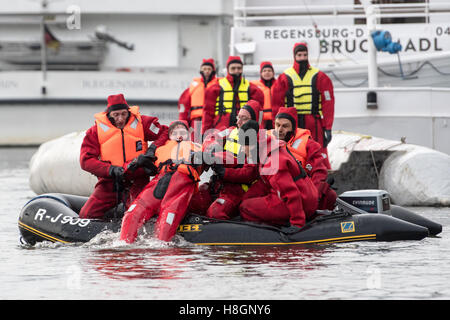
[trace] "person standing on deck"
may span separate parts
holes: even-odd
[[[216,70],[214,61],[211,57],[210,59],[203,59],[200,69],[200,75],[202,76],[193,79],[189,87],[181,95],[178,102],[179,120],[187,121],[189,125],[193,130],[193,137],[199,138],[201,133],[203,110],[205,102],[205,94],[206,90],[217,83],[218,79],[216,76]]]
[[[264,105],[264,94],[257,86],[251,83],[243,77],[243,62],[239,56],[230,56],[227,61],[227,73],[226,77],[220,79],[217,83],[206,90],[205,103],[202,120],[202,134],[206,134],[207,130],[215,128],[220,131],[232,126],[236,126],[236,117],[242,107],[250,100],[256,100],[261,106]]]
[[[294,45],[293,53],[294,55],[294,62],[292,67],[285,70],[278,78],[273,88],[272,95],[272,115],[274,120],[280,107],[292,107],[296,109],[298,120],[298,127],[310,130],[312,136],[322,147],[322,154],[326,160],[327,168],[331,169],[328,157],[327,146],[330,142],[332,138],[332,127],[334,119],[334,93],[332,81],[326,74],[318,69],[311,66],[308,60],[308,48],[306,43],[301,42]]]
[[[260,88],[264,94],[263,116],[262,123],[262,128],[269,130],[273,128],[272,111],[272,95],[271,91],[274,84],[276,80],[274,71],[272,63],[269,61],[263,61],[260,65],[260,79],[252,81],[251,82]]]

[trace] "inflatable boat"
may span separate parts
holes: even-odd
[[[389,196],[384,190],[359,190],[342,193],[337,200],[335,209],[331,211],[317,211],[317,217],[301,228],[266,225],[236,220],[225,221],[212,219],[194,214],[188,214],[179,227],[178,232],[187,241],[200,245],[290,245],[366,241],[420,240],[428,236],[439,234],[442,230],[442,226],[405,208],[391,205]],[[88,198],[80,196],[53,193],[40,195],[30,200],[21,210],[18,223],[22,241],[33,246],[36,242],[47,241],[65,243],[88,242],[97,235],[106,230],[114,232],[120,231],[121,223],[120,219],[112,219],[108,221],[92,219],[80,219],[78,213]]]

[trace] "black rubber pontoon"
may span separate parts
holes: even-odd
[[[377,241],[420,240],[431,234],[436,234],[443,230],[441,226],[402,207],[392,207],[390,211],[392,215],[375,213],[368,213],[339,199],[335,211],[325,211],[315,219],[307,223],[302,229],[280,228],[267,225],[240,221],[219,221],[191,214],[187,215],[177,232],[190,242],[201,245],[281,245],[362,241]],[[87,242],[103,231],[107,230],[118,232],[121,226],[120,221],[108,221],[89,219],[80,219],[77,214],[88,198],[64,194],[46,194],[35,197],[24,206],[19,217],[19,227],[22,238],[26,243],[33,245],[37,242],[46,241],[67,243],[76,242]]]

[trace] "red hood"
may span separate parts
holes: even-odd
[[[228,73],[227,72],[226,78],[230,83],[232,87],[234,87],[234,83],[233,76]],[[240,78],[241,80],[242,78],[242,74]]]
[[[296,109],[291,107],[280,107],[277,114],[275,119],[278,118],[285,118],[291,121],[293,129],[294,132],[297,129],[298,125],[298,117]]]
[[[307,44],[304,42],[297,42],[299,43],[295,43],[293,49],[293,53],[294,59],[293,68],[297,71],[295,72],[299,73],[299,65],[295,59],[295,50],[297,46],[301,45],[306,47],[307,48],[308,48]],[[308,68],[310,67],[309,60],[308,62]]]

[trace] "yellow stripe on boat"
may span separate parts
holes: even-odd
[[[19,221],[19,227],[21,227],[37,235],[53,242],[69,243],[69,242],[59,239],[44,233],[29,226]]]
[[[226,243],[194,243],[197,245],[284,245],[303,244],[326,243],[334,243],[354,241],[371,240],[376,240],[376,234],[368,234],[364,235],[352,236],[333,238],[323,239],[304,241],[298,242],[273,242],[261,243],[253,242],[237,243],[239,242],[233,243],[234,242]]]

